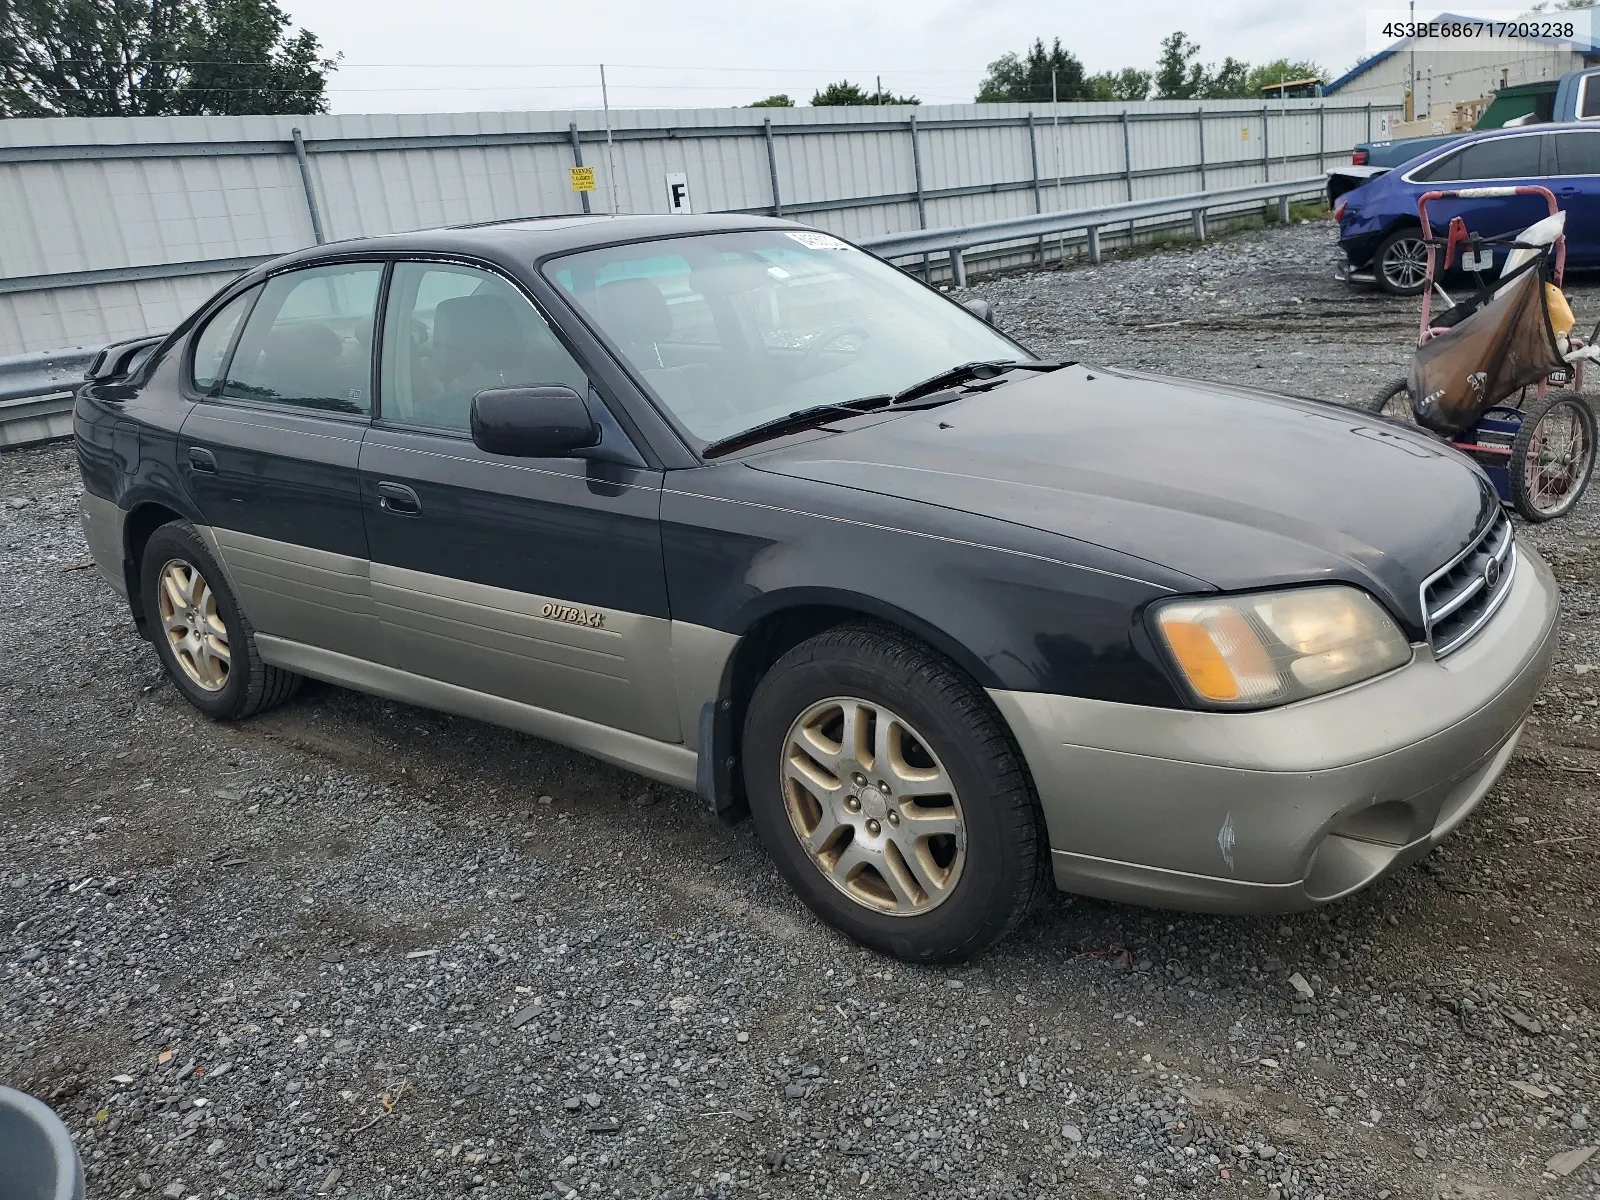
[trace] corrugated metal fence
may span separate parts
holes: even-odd
[[[1306,176],[1341,160],[1399,106],[1327,99],[1264,106],[1238,101],[1101,104],[613,111],[609,135],[599,112],[474,113],[436,115],[0,120],[0,355],[106,341],[169,328],[238,270],[312,242],[508,217],[583,211],[667,212],[667,174],[684,174],[693,211],[777,212],[853,238]],[[578,161],[595,169],[596,191],[573,192],[567,170]],[[997,261],[1023,261],[1031,250],[1014,246]]]

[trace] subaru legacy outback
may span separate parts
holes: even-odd
[[[591,217],[512,222],[347,241],[288,255],[237,278],[169,336],[108,348],[75,403],[85,527],[96,560],[188,701],[216,719],[239,719],[289,699],[302,676],[525,730],[696,793],[724,820],[750,815],[780,872],[820,917],[875,949],[925,962],[969,957],[1013,929],[1043,887],[1174,908],[1250,914],[1301,909],[1338,899],[1421,857],[1467,817],[1503,770],[1552,657],[1558,594],[1545,564],[1516,535],[1482,472],[1431,437],[1332,405],[1233,387],[1039,359],[973,312],[837,237],[765,217]]]

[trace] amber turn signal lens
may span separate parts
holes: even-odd
[[[1238,683],[1219,650],[1201,625],[1195,622],[1178,620],[1162,624],[1163,631],[1173,652],[1190,683],[1200,695],[1209,700],[1220,701],[1237,700],[1239,693]]]

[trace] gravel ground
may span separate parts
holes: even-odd
[[[1251,921],[1167,914],[1061,896],[986,960],[958,969],[914,969],[867,954],[817,924],[782,886],[749,828],[716,829],[691,798],[534,739],[317,685],[277,712],[236,727],[210,723],[183,704],[84,555],[71,451],[56,445],[0,455],[0,796],[0,1080],[43,1096],[66,1117],[87,1161],[91,1197],[428,1197],[486,1189],[517,1197],[865,1196],[994,1197],[1564,1197],[1600,1195],[1600,1159],[1572,1164],[1600,1139],[1597,864],[1600,501],[1530,534],[1560,576],[1568,607],[1557,667],[1504,781],[1454,839],[1417,867],[1329,910]],[[1327,223],[981,285],[1007,327],[1042,350],[1349,398],[1402,366],[1414,307],[1333,282]],[[1577,287],[1579,317],[1600,316],[1600,291]]]

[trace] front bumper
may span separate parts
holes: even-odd
[[[1490,790],[1507,763],[1553,656],[1560,595],[1549,570],[1535,552],[1521,544],[1510,595],[1489,625],[1470,643],[1440,662],[1423,646],[1408,666],[1338,693],[1267,711],[1229,714],[1144,707],[1038,693],[991,691],[1030,767],[1046,818],[1057,885],[1065,891],[1168,908],[1240,913],[1292,912],[1339,899],[1422,857],[1455,829]]]

